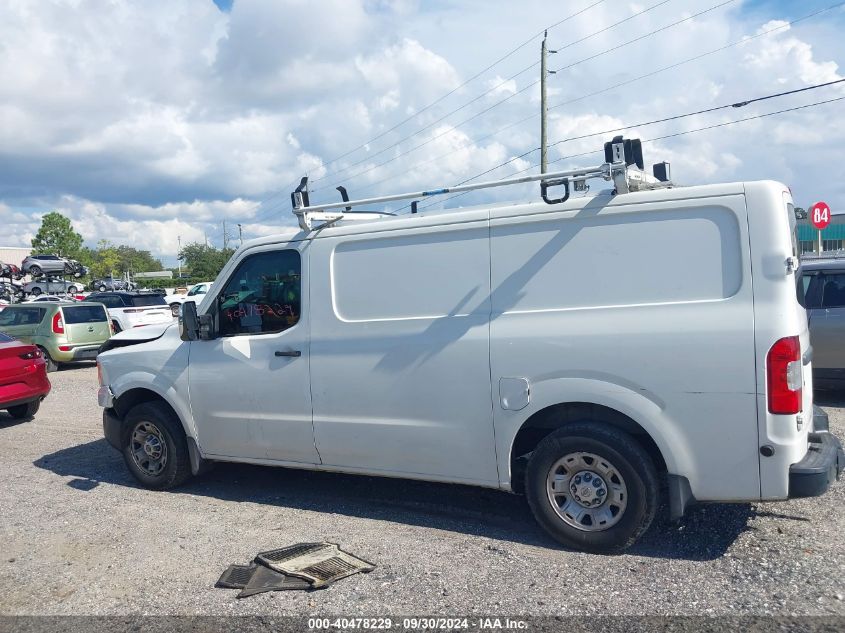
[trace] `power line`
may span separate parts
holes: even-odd
[[[380,139],[444,100],[482,75],[510,57],[532,42],[546,31],[555,28],[605,2],[607,0],[597,0],[591,4],[544,28],[471,77],[453,89],[415,112],[378,135],[346,152],[327,161],[324,165],[329,165],[355,152]],[[287,186],[276,191],[258,204],[262,204],[295,185],[298,179],[296,179]],[[522,70],[517,75],[526,71],[537,64],[533,65]],[[499,87],[511,79],[508,79],[492,89]]]
[[[593,92],[553,105],[548,109],[556,109],[595,96],[606,93],[617,88],[634,83],[641,80],[695,61],[738,45],[781,30],[788,29],[793,25],[844,5],[845,1],[835,4],[759,33],[752,36],[745,36],[728,44],[636,77],[623,81]],[[407,171],[443,158],[450,155],[456,149],[461,149],[481,142],[537,117],[539,113],[534,113],[496,130],[477,139],[467,141],[449,152],[427,160],[416,163],[404,169]],[[373,183],[370,187],[377,186],[390,178],[385,178]]]
[[[845,100],[845,96],[825,100],[752,116],[693,129],[642,140],[641,143],[649,143],[715,129],[750,121],[769,117]],[[595,150],[578,154],[566,156],[553,160],[549,164],[557,163],[574,158],[599,153],[604,150]],[[424,209],[437,204],[441,204],[458,197],[473,193],[469,191],[453,195],[443,200],[429,203],[419,208]],[[459,183],[465,184],[513,161],[512,159]],[[510,176],[516,176],[539,166],[538,162],[514,173]],[[539,149],[535,148],[523,156]],[[840,83],[841,80],[831,83]],[[613,131],[628,128],[619,128]]]
[[[448,112],[437,119],[391,145],[354,163],[332,173],[331,176],[337,176],[369,161],[400,145],[405,141],[433,127],[450,116],[462,110],[497,90],[524,73],[540,64],[535,62],[516,73],[460,106]],[[599,30],[555,50],[556,53],[573,45],[587,40],[617,26],[666,4],[672,0],[662,0],[655,4],[637,12],[609,26]],[[453,127],[458,127],[499,106],[536,85],[540,80],[536,80],[470,118]],[[330,175],[327,174],[313,181],[314,182],[325,179]],[[368,170],[350,177],[355,178],[370,170]],[[689,20],[697,16],[691,16],[681,21]],[[723,4],[736,1],[734,0],[726,0]],[[376,167],[389,163],[396,157]],[[435,140],[438,136],[422,144]],[[415,147],[407,151],[414,151]]]
[[[845,5],[845,0],[828,6],[761,32],[750,36],[744,36],[727,44],[694,56],[604,88],[551,106],[550,109],[556,109],[591,97],[596,96],[676,68],[739,45],[791,27],[799,23]],[[524,123],[540,115],[536,113],[511,123],[474,141],[470,140],[444,154],[434,158],[419,162],[404,171],[444,158],[456,150],[481,142],[517,125]],[[371,187],[384,182],[387,178],[375,182]],[[263,219],[267,215],[263,215],[253,221]],[[271,209],[272,214],[278,207]],[[506,164],[516,159],[510,159]]]
[[[440,133],[404,151],[398,153],[389,159],[346,177],[352,179],[357,178],[394,161],[450,133],[456,129],[487,113],[541,82],[539,78],[488,107],[478,112]],[[646,38],[695,18],[701,15],[719,8],[737,0],[724,0],[714,6],[628,41],[572,63],[560,70],[570,68]],[[368,157],[332,175],[336,176],[400,145],[406,140],[428,129],[441,122],[446,118],[485,96],[496,89],[494,87],[460,107],[446,114],[412,134]],[[647,12],[665,3],[660,2],[629,17],[629,19]],[[516,74],[520,74],[540,63],[537,62]],[[313,181],[325,179],[329,174]],[[599,33],[595,32],[590,37]],[[621,24],[624,20],[617,23]]]
[[[517,52],[532,42],[547,30],[554,28],[584,13],[605,1],[599,0],[538,32],[522,43],[456,87],[396,124],[392,127],[353,149],[327,162],[327,164],[331,164],[380,139],[444,100]]]
[[[768,95],[747,100],[704,109],[693,112],[622,126],[602,131],[559,140],[549,145],[551,147],[565,143],[628,129],[672,121],[731,108],[738,108],[758,102],[813,90],[845,82],[845,78],[841,79],[796,89]]]

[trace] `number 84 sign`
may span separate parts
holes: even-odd
[[[823,230],[829,225],[831,217],[831,211],[829,206],[824,202],[818,202],[812,206],[810,212],[810,219],[814,227],[819,230]]]

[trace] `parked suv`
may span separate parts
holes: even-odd
[[[845,386],[845,258],[819,258],[817,259],[805,259],[802,264],[805,304],[808,313],[810,334],[813,353],[813,370],[814,384],[819,387],[840,388]]]
[[[44,356],[48,371],[54,371],[59,364],[95,359],[101,345],[107,341],[111,335],[107,313],[103,305],[94,303],[63,303],[44,302],[19,304],[6,306],[0,313],[0,331],[19,340],[37,345]]]
[[[136,291],[118,291],[114,292],[95,292],[86,297],[84,301],[101,303],[107,307],[113,330],[115,333],[132,328],[164,323],[169,324],[173,322],[173,316],[169,307],[165,301],[162,293],[158,292]]]
[[[72,266],[69,260],[55,255],[48,255],[31,255],[25,258],[21,265],[21,271],[34,277],[39,277],[44,274],[49,274],[62,275],[71,271]]]
[[[629,181],[625,164],[615,160],[592,170],[615,181],[616,190],[575,198],[549,199],[544,182],[541,202],[466,208],[443,214],[366,218],[298,206],[300,229],[246,243],[231,257],[202,303],[183,303],[179,328],[162,326],[116,336],[99,356],[104,433],[142,486],[169,488],[201,471],[207,459],[460,483],[524,493],[539,525],[567,547],[612,553],[632,545],[647,529],[664,499],[675,518],[695,501],[746,502],[821,495],[845,466],[845,454],[813,401],[809,331],[801,300],[796,218],[789,188],[772,181],[640,189],[646,175]]]
[[[81,290],[83,285],[76,283],[50,277],[43,277],[24,284],[23,289],[26,294],[37,296],[45,293],[54,294],[75,294]]]

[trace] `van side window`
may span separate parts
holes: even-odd
[[[220,336],[276,333],[286,330],[298,322],[301,312],[301,261],[299,252],[295,250],[282,250],[251,255],[242,261],[227,282],[217,300],[217,312]]]
[[[822,308],[828,308],[845,307],[845,274],[839,274],[831,275],[829,274],[824,276],[824,286],[822,296]]]

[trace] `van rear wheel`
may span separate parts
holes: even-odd
[[[634,437],[609,425],[591,422],[578,422],[557,430],[541,441],[529,460],[526,475],[526,497],[536,520],[554,538],[567,547],[598,553],[618,553],[635,543],[649,527],[655,515],[659,493],[657,475],[651,459]]]
[[[173,411],[163,402],[146,402],[135,406],[129,412],[124,421],[125,432],[123,453],[125,462],[130,471],[139,483],[148,488],[155,489],[168,489],[184,483],[191,475],[191,471],[186,437],[180,422]]]

